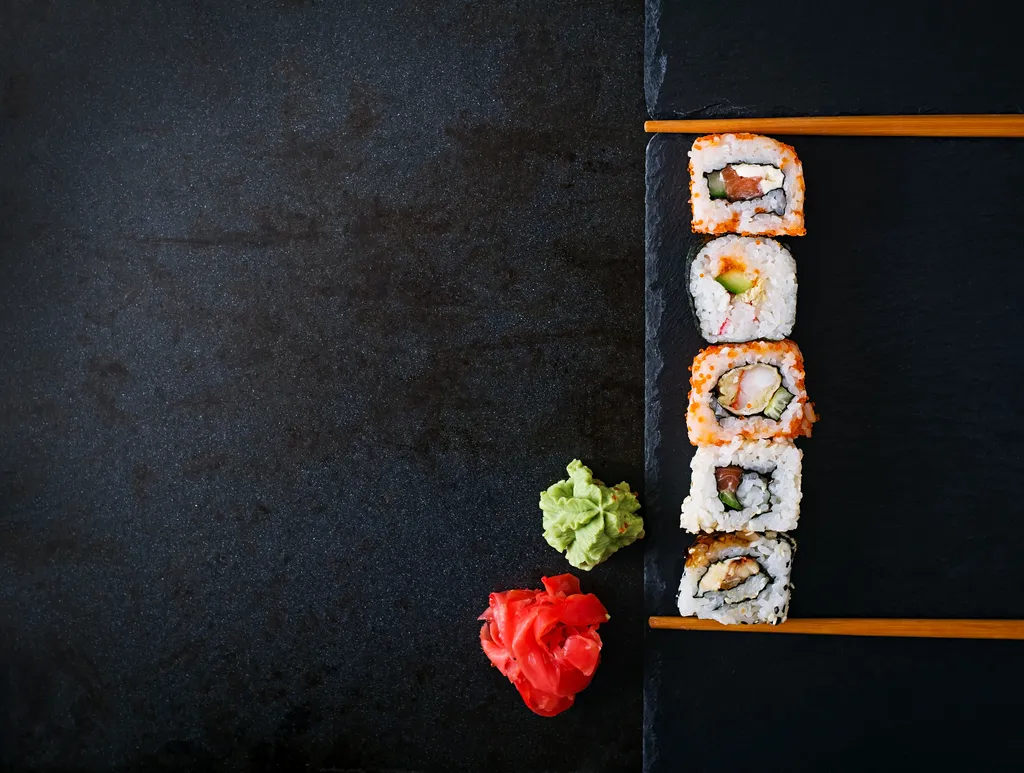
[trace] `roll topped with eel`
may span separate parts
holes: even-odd
[[[790,579],[792,559],[796,546],[792,538],[785,534],[769,531],[762,534],[749,532],[719,533],[699,536],[689,549],[677,598],[680,615],[712,619],[725,624],[746,623],[763,623],[776,624],[785,621],[788,611],[791,587]]]

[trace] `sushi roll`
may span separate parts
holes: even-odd
[[[695,313],[702,336],[711,343],[746,341],[759,338],[779,340],[791,334],[795,320],[797,287],[795,262],[786,247],[771,238],[728,235],[711,240],[698,251],[690,267],[689,287]]]
[[[791,587],[790,579],[792,560],[797,545],[788,535],[769,531],[762,534],[743,532],[700,535],[689,549],[677,599],[680,615],[716,620],[722,624],[756,623],[779,624],[787,618]]]
[[[693,232],[710,234],[733,233],[749,235],[804,235],[804,181],[801,162],[793,148],[768,137],[738,133],[709,135],[697,138],[689,152],[690,188]]]
[[[737,441],[721,446],[703,446],[697,449],[691,463],[692,476],[690,492],[682,504],[681,527],[692,533],[723,531],[787,531],[797,528],[801,496],[801,466],[802,452],[790,441]]]
[[[691,385],[687,415],[688,436],[693,445],[722,445],[737,439],[788,438],[811,435],[812,424],[817,418],[805,392],[803,358],[797,345],[791,339],[777,342],[760,341],[710,346],[698,353],[691,367]]]

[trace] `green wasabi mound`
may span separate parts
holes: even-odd
[[[587,571],[606,560],[615,552],[644,536],[643,519],[635,513],[641,506],[626,481],[610,488],[593,478],[592,471],[579,460],[574,460],[566,468],[570,477],[553,485],[540,495],[540,506],[543,512],[544,537],[550,546],[565,554],[571,566]]]

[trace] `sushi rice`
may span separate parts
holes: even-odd
[[[795,321],[797,288],[795,261],[787,248],[771,238],[728,235],[714,239],[704,245],[695,256],[690,268],[689,289],[702,336],[711,343],[748,341],[759,338],[777,340],[787,337],[791,332]]]
[[[691,372],[687,425],[689,440],[694,445],[723,445],[737,439],[788,438],[811,435],[812,426],[817,417],[805,391],[803,358],[797,345],[791,339],[777,342],[759,341],[709,346],[701,351],[694,360]],[[738,390],[735,399],[743,402],[739,410],[745,415],[736,415],[734,402],[732,411],[723,400],[725,389],[731,378],[733,390]],[[777,397],[782,397],[784,406],[773,419],[769,414]],[[759,401],[771,401],[766,405],[755,404]],[[755,391],[746,392],[748,384]]]
[[[709,135],[697,138],[689,152],[690,188],[693,232],[710,234],[733,233],[749,235],[804,235],[804,203],[805,187],[801,161],[792,147],[771,138],[753,134],[737,133]],[[774,168],[782,172],[781,185],[759,197],[748,200],[713,199],[707,176],[728,167],[751,169],[754,165]]]
[[[703,446],[698,448],[691,462],[691,489],[681,508],[681,527],[692,533],[723,531],[789,531],[797,527],[801,497],[801,467],[802,453],[790,440],[772,441],[762,439],[755,441],[737,440],[722,446]],[[731,509],[720,494],[720,485],[715,470],[737,469],[736,498],[742,509]]]
[[[796,544],[788,535],[770,531],[762,534],[743,532],[700,535],[689,549],[677,599],[680,615],[716,620],[722,624],[756,623],[779,624],[787,618],[791,587],[790,581],[791,567]]]

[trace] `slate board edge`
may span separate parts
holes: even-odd
[[[645,498],[649,503],[658,489],[658,470],[655,464],[657,450],[660,443],[660,405],[656,400],[655,387],[658,376],[664,367],[657,335],[663,317],[664,301],[662,290],[658,285],[657,265],[651,243],[651,236],[656,224],[652,223],[653,206],[652,169],[658,168],[655,159],[661,144],[661,135],[655,133],[648,143],[645,155],[645,377],[644,450]],[[648,640],[653,634],[645,625],[643,711],[643,769],[648,772],[657,759],[657,747],[653,722],[657,706],[655,691],[647,689],[648,683],[657,679],[660,668],[659,656]],[[650,543],[645,540],[644,583],[645,615],[653,606],[651,585],[658,570],[657,557]],[[645,69],[645,89],[649,87]],[[648,0],[648,10],[652,3]]]
[[[650,118],[656,118],[655,108],[667,67],[667,58],[664,53],[658,56],[660,38],[659,25],[661,12],[660,0],[645,0],[644,76],[645,105]],[[655,78],[655,59],[659,59],[659,76]]]

